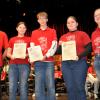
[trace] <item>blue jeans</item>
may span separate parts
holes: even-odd
[[[1,81],[1,77],[2,67],[0,65],[0,100],[2,100],[2,92]]]
[[[9,71],[9,100],[16,100],[16,94],[18,86],[18,81],[19,83],[20,96],[20,100],[28,100],[28,82],[27,81],[29,76],[30,70],[29,64],[10,64]]]
[[[55,87],[54,72],[54,63],[52,62],[35,62],[35,94],[36,100],[55,100],[56,96],[55,98]]]
[[[82,59],[78,61],[63,61],[62,64],[62,70],[63,76],[65,83],[66,88],[68,97],[68,100],[86,100],[85,85],[86,78],[87,72],[88,67],[85,59]]]
[[[100,81],[100,54],[98,55],[96,55],[94,61],[94,67],[98,78]]]

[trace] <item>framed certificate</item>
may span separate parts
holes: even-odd
[[[62,42],[62,61],[69,60],[76,60],[76,55],[77,57],[76,50],[76,42],[74,41],[70,41],[66,42]]]
[[[30,47],[29,46],[28,51],[30,62],[38,61],[43,59],[43,55],[41,49],[41,47],[39,46],[33,46],[35,47]]]
[[[13,56],[16,58],[24,59],[26,56],[26,43],[15,43],[14,46],[13,52]]]

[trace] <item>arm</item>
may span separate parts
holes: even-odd
[[[79,59],[86,56],[90,53],[91,53],[92,49],[92,43],[91,42],[89,43],[85,46],[85,49],[83,53],[82,52],[79,56],[78,55]]]
[[[30,45],[30,47],[34,47],[35,46],[34,42],[31,42]]]
[[[57,47],[57,41],[55,39],[53,42],[52,40],[52,44],[51,47],[46,54],[46,57],[49,57],[54,55],[56,51]]]
[[[7,47],[4,51],[2,58],[3,57],[4,60],[6,58],[7,54]]]
[[[7,53],[7,57],[13,60],[14,58],[12,54],[11,55],[12,49],[13,48],[8,48]]]
[[[62,49],[61,45],[59,45],[56,51],[56,54],[62,54]]]

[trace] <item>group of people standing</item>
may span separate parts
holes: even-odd
[[[62,72],[65,83],[66,88],[67,90],[68,100],[86,100],[85,85],[86,78],[87,74],[88,64],[87,66],[86,56],[92,51],[92,47],[95,54],[95,58],[94,65],[96,72],[97,75],[100,81],[100,8],[99,8],[95,10],[94,15],[94,19],[97,24],[97,28],[93,33],[91,39],[90,38],[87,33],[86,33],[82,31],[78,30],[78,23],[75,17],[74,16],[70,16],[67,18],[66,25],[69,31],[69,32],[63,35],[58,42],[56,32],[56,30],[51,28],[47,26],[48,18],[48,14],[45,12],[39,12],[37,15],[37,22],[39,23],[40,27],[32,32],[32,33],[31,37],[24,36],[27,29],[25,22],[19,22],[16,27],[18,34],[17,36],[10,38],[9,43],[5,33],[0,31],[0,65],[2,68],[2,48],[6,48],[4,53],[3,58],[7,56],[9,59],[10,57],[9,66],[9,71],[8,75],[9,81],[9,100],[16,100],[16,93],[18,85],[18,81],[19,82],[20,94],[20,100],[28,100],[28,85],[27,81],[29,76],[30,70],[30,61],[29,61],[27,48],[31,46],[35,46],[40,45],[42,52],[43,56],[43,60],[36,61],[34,62],[35,78],[35,99],[38,100],[56,100],[55,91],[54,67],[54,61],[53,56],[58,53],[63,53],[59,51],[61,51],[63,41],[64,42],[71,41],[75,41],[76,45],[76,53],[77,55],[74,60],[68,60],[62,61]],[[23,44],[23,42],[26,46],[26,53],[25,58],[16,58],[13,56],[14,44]],[[69,48],[69,50],[71,49],[73,48]]]

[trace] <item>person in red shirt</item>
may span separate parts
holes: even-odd
[[[8,38],[5,32],[1,31],[0,32],[0,79],[1,81],[1,75],[3,63],[3,59],[5,59],[7,51],[8,45]],[[1,92],[2,94],[1,88],[1,84],[0,87],[0,100],[1,100]],[[2,55],[2,51],[4,48],[4,53]],[[2,82],[0,82],[0,83],[1,83]]]
[[[57,47],[57,41],[56,30],[51,28],[47,26],[48,18],[48,14],[45,12],[39,12],[37,15],[37,20],[40,26],[40,27],[32,32],[31,39],[31,46],[38,46],[38,44],[41,48],[43,56],[43,59],[40,61],[38,61],[34,62],[35,76],[36,74],[35,79],[35,96],[36,100],[45,100],[49,99],[50,100],[54,100],[56,99],[55,94],[55,88],[54,71],[54,62],[53,55],[55,54]],[[45,91],[45,87],[46,89],[48,91]]]
[[[17,89],[19,86],[20,90],[20,100],[28,100],[28,85],[27,81],[29,76],[30,70],[30,68],[28,60],[28,56],[27,49],[30,45],[30,37],[25,36],[25,33],[27,29],[25,22],[19,22],[16,27],[16,29],[18,33],[18,35],[14,37],[12,37],[9,41],[9,47],[7,52],[7,56],[10,58],[9,65],[9,71],[8,75],[9,79],[9,100],[16,100],[16,95]]]
[[[97,27],[93,33],[92,32],[91,38],[92,42],[92,46],[95,58],[94,61],[94,68],[95,68],[98,79],[100,80],[100,8],[99,8],[95,10],[94,13],[94,21],[96,22],[97,26]]]
[[[68,98],[68,100],[86,100],[85,88],[85,84],[87,72],[88,66],[86,61],[86,57],[91,51],[91,41],[88,35],[86,35],[88,34],[82,31],[79,31],[77,27],[78,27],[78,23],[75,17],[74,16],[70,16],[67,18],[67,22],[66,24],[69,31],[69,32],[65,34],[62,36],[61,37],[59,41],[59,45],[60,45],[58,49],[57,52],[59,49],[60,48],[62,48],[62,43],[70,43],[71,45],[72,41],[74,44],[75,42],[74,47],[77,48],[72,50],[74,51],[71,53],[75,52],[74,50],[76,50],[76,56],[71,55],[74,57],[66,59],[62,61],[62,72],[66,87]],[[63,52],[65,56],[65,52],[68,52],[73,49],[71,48],[69,48],[67,49],[69,50],[64,52],[62,49],[62,54]],[[69,45],[67,44],[65,45],[63,45],[67,47]],[[63,56],[62,57],[63,59]]]

